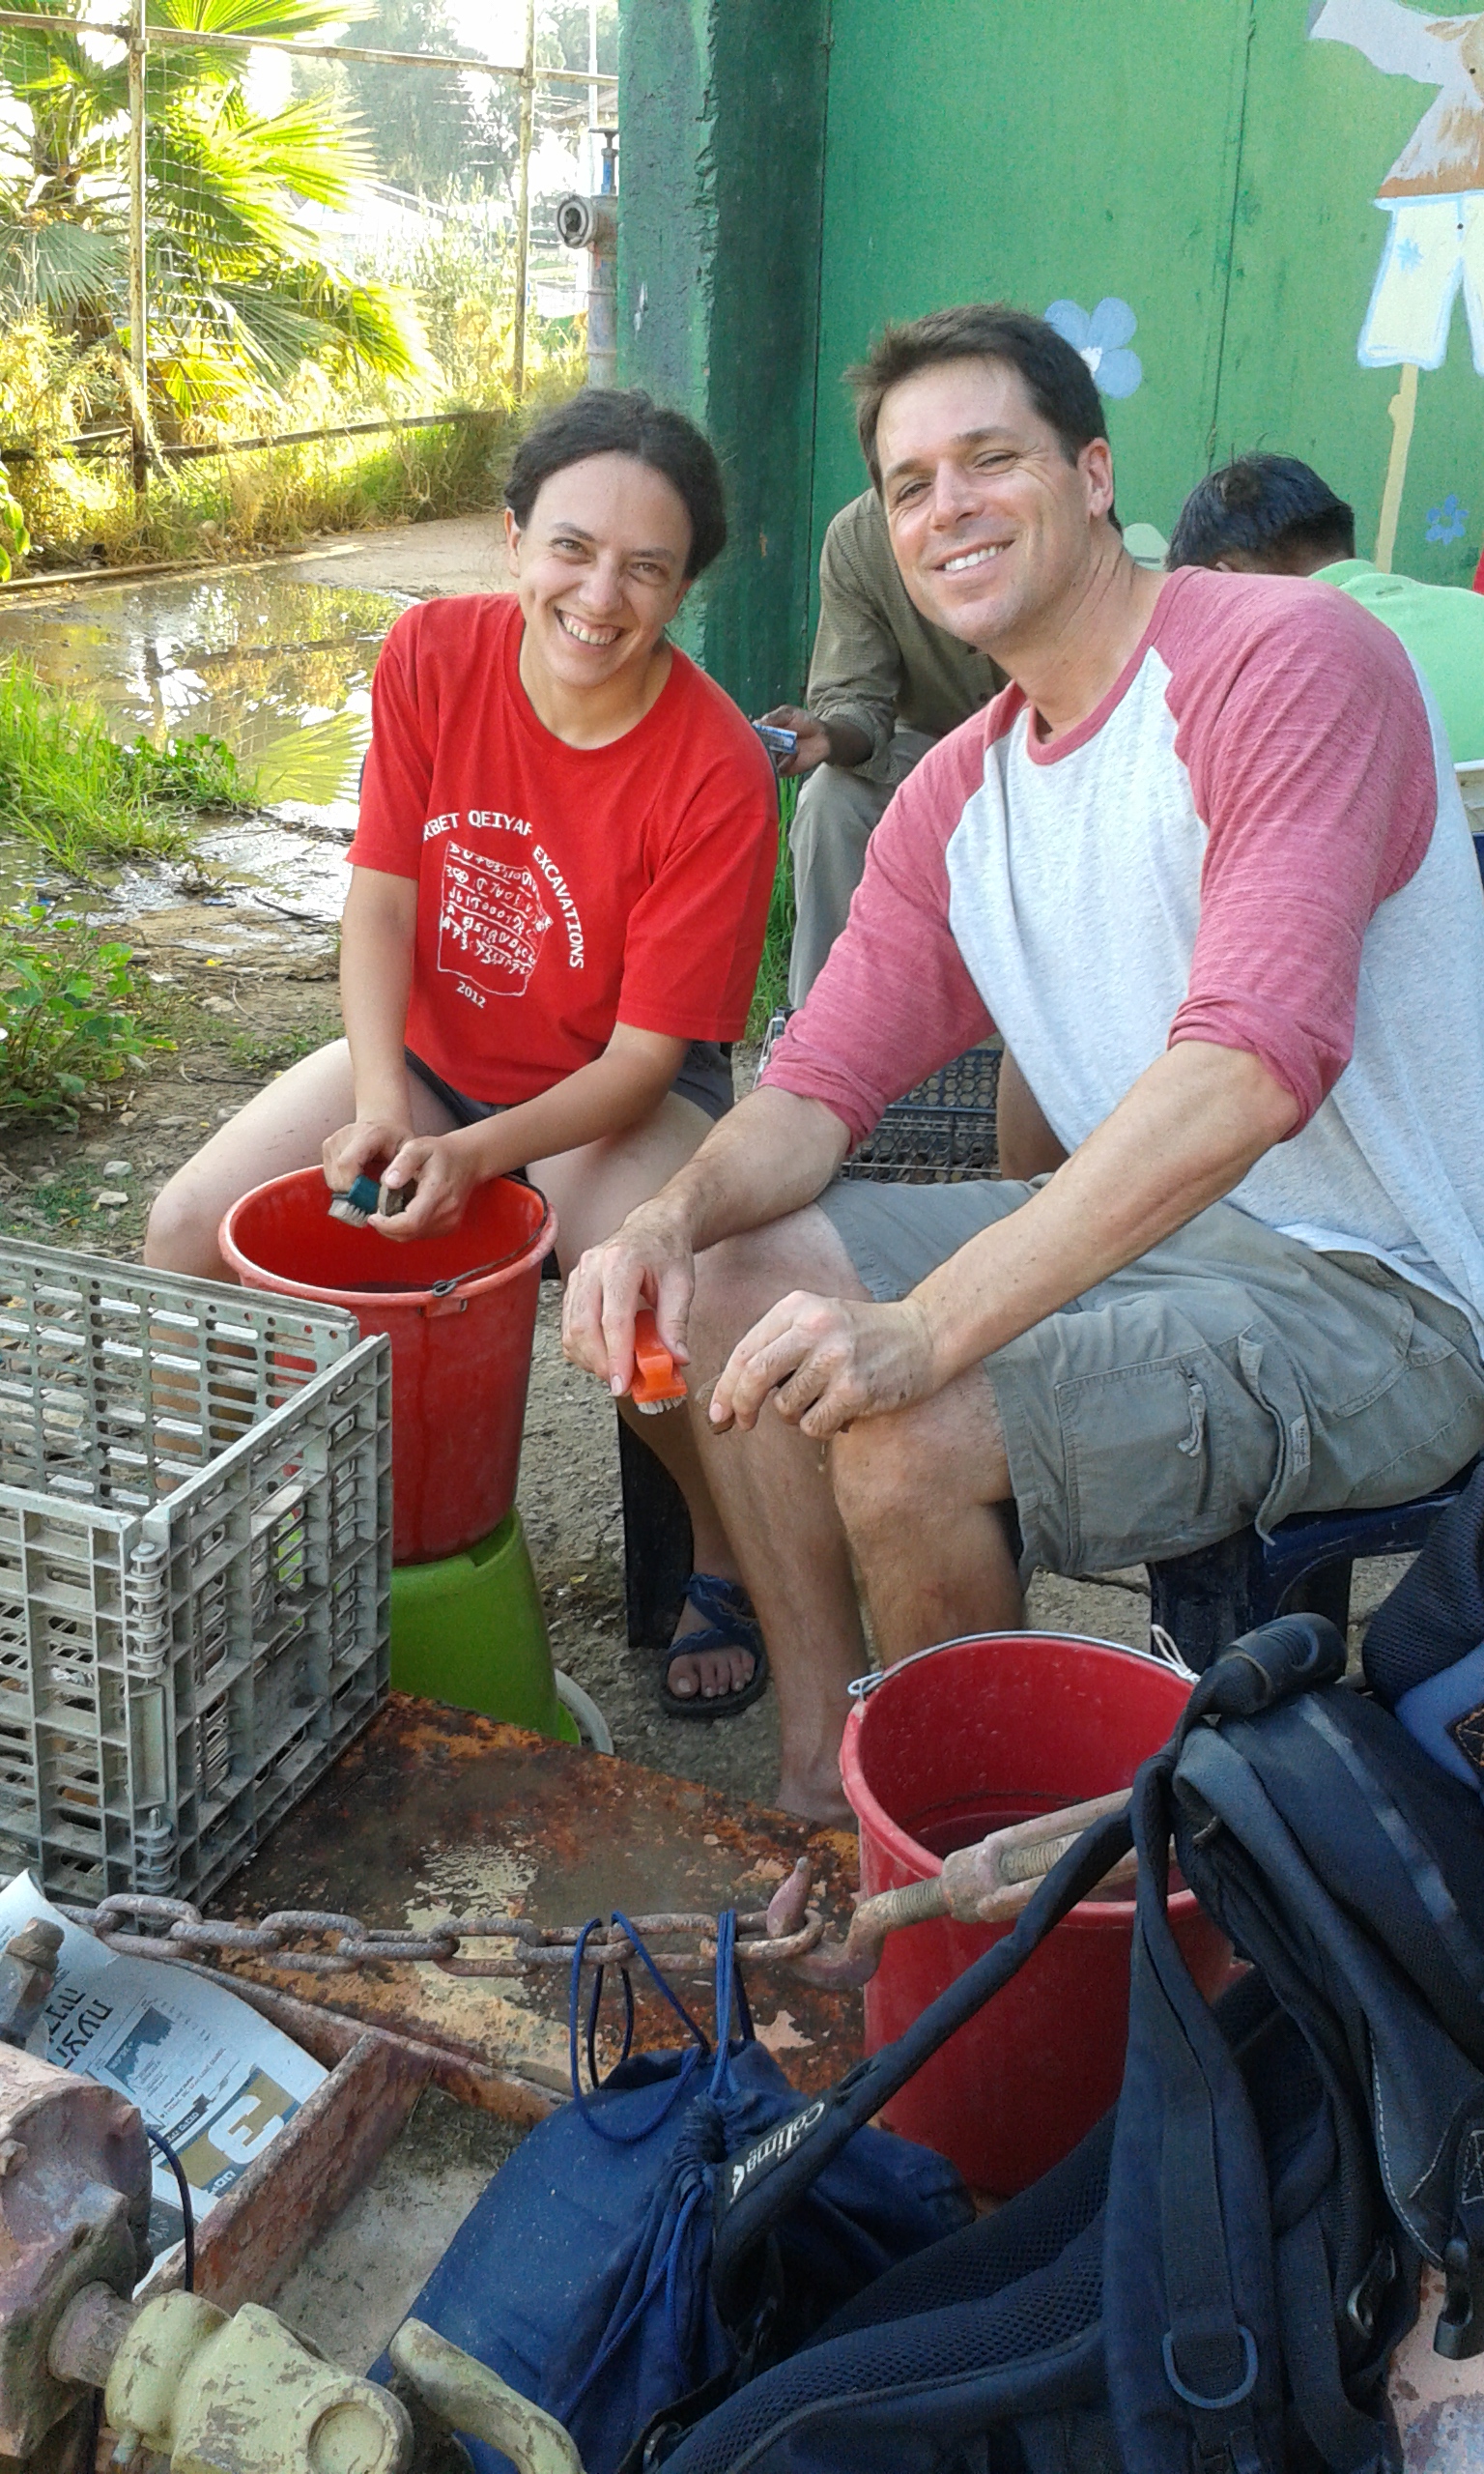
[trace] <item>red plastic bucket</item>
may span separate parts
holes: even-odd
[[[542,1258],[556,1242],[556,1216],[534,1189],[508,1178],[476,1188],[453,1235],[397,1243],[369,1228],[356,1229],[328,1217],[327,1184],[317,1168],[272,1180],[238,1200],[223,1220],[220,1241],[224,1256],[246,1286],[328,1302],[355,1315],[363,1337],[385,1333],[392,1346],[394,1563],[437,1561],[471,1548],[499,1524],[514,1503]]]
[[[841,1762],[845,1792],[859,1821],[862,1888],[867,1896],[936,1875],[946,1855],[997,1827],[1129,1785],[1140,1762],[1168,1740],[1189,1691],[1189,1683],[1156,1659],[1105,1643],[1018,1631],[961,1639],[899,1663],[856,1705],[846,1725]],[[949,2156],[974,2188],[1005,2197],[1029,2184],[1068,2152],[1118,2096],[1127,2037],[1133,1907],[1128,1900],[1091,1898],[1076,1906],[1013,1980],[921,2069],[884,2112],[890,2127]],[[940,1919],[890,1933],[877,1973],[865,1988],[867,2051],[897,2038],[943,1988],[1010,1929]],[[1213,1995],[1229,1973],[1229,1944],[1183,1888],[1169,1902],[1174,1935],[1199,1987]]]

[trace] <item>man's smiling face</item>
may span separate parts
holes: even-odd
[[[609,685],[626,671],[639,677],[684,596],[691,541],[691,518],[677,491],[664,475],[634,457],[611,451],[568,465],[541,484],[524,531],[506,514],[509,558],[527,628],[528,647],[549,677],[570,691]]]
[[[1071,464],[1056,432],[1036,410],[1017,369],[998,360],[966,358],[928,365],[890,388],[881,405],[875,438],[888,529],[907,591],[925,618],[986,652],[1020,639],[1075,590],[1093,560],[1097,529],[1113,504],[1111,459],[1105,440],[1094,440]]]

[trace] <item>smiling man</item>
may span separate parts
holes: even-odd
[[[666,1338],[690,1345],[703,1455],[770,1648],[783,1715],[783,1801],[807,1815],[840,1812],[838,1748],[849,1681],[867,1662],[851,1568],[862,1574],[883,1661],[962,1631],[1018,1625],[1030,1570],[1092,1571],[1184,1550],[1298,1510],[1396,1502],[1449,1475],[1484,1444],[1484,904],[1448,755],[1399,641],[1345,597],[1297,578],[1147,573],[1122,548],[1100,402],[1081,358],[1039,319],[975,305],[888,331],[855,379],[861,442],[907,590],[924,614],[998,661],[1013,684],[921,762],[877,829],[849,924],[757,1089],[574,1277],[567,1297],[568,1354],[622,1388],[639,1297],[656,1299]],[[925,1188],[838,1182],[836,1171],[890,1102],[993,1025],[1005,1034],[1069,1158],[1049,1178]]]

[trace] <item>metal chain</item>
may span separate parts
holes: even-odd
[[[157,1959],[197,1959],[251,1955],[297,1973],[336,1974],[391,1963],[426,1963],[455,1977],[515,1978],[530,1968],[568,1969],[585,1929],[589,1933],[581,1956],[584,1967],[628,1967],[638,1958],[634,1942],[617,1922],[545,1928],[530,1919],[503,1914],[447,1917],[421,1932],[371,1927],[348,1913],[305,1910],[276,1912],[257,1921],[210,1922],[189,1901],[124,1892],[106,1898],[95,1910],[58,1902],[64,1915],[93,1931],[110,1951]],[[736,1952],[741,1961],[787,1964],[815,1948],[824,1934],[823,1917],[807,1904],[811,1874],[803,1858],[765,1911],[738,1914]],[[669,1968],[708,1967],[716,1955],[716,1916],[701,1913],[671,1913],[633,1917],[633,1928],[662,1964]],[[464,1942],[513,1942],[514,1950],[471,1957],[461,1954]],[[293,1946],[307,1941],[330,1945],[308,1949]]]

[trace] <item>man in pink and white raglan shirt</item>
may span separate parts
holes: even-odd
[[[781,1704],[783,1802],[819,1818],[842,1811],[837,1757],[849,1680],[867,1664],[851,1556],[886,1663],[953,1634],[1019,1625],[1029,1571],[1087,1572],[1174,1554],[1298,1511],[1398,1502],[1449,1476],[1484,1445],[1484,900],[1441,727],[1399,640],[1341,592],[1304,579],[1140,569],[1122,548],[1099,399],[1081,358],[1039,319],[979,305],[888,331],[855,378],[861,441],[907,590],[924,615],[999,662],[1013,684],[922,760],[877,827],[847,927],[754,1095],[719,1124],[684,1170],[582,1264],[567,1292],[568,1355],[625,1389],[636,1303],[648,1296],[671,1344],[686,1347],[705,1464],[768,1643]],[[1049,1177],[929,1188],[839,1182],[836,1171],[889,1102],[996,1026],[1069,1157]]]

